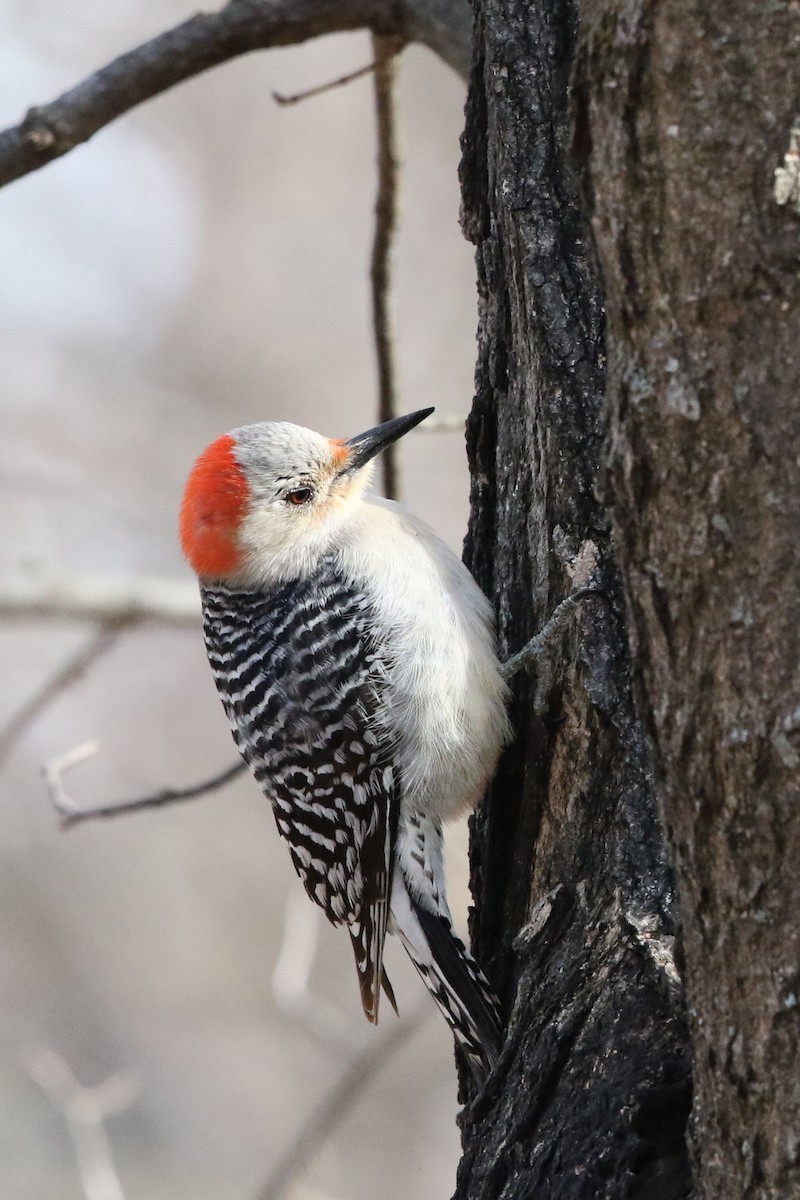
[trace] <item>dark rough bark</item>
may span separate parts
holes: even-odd
[[[668,852],[649,772],[647,741],[634,713],[624,612],[608,522],[595,490],[603,455],[603,298],[571,160],[572,139],[567,87],[574,46],[576,13],[568,2],[532,6],[487,0],[477,11],[477,61],[471,85],[463,172],[466,228],[477,242],[481,303],[477,391],[469,438],[475,487],[467,559],[498,607],[505,650],[518,650],[572,586],[571,566],[594,557],[605,598],[584,603],[582,618],[561,654],[557,686],[538,716],[531,683],[519,683],[515,708],[518,742],[504,763],[478,831],[475,873],[480,901],[474,941],[511,1011],[509,1043],[489,1089],[464,1115],[464,1149],[458,1198],[679,1197],[688,1194],[688,1167],[684,1135],[690,1100],[686,1028],[673,948],[677,924]]]
[[[504,646],[515,651],[571,588],[570,563],[596,554],[605,600],[589,603],[559,656],[556,687],[538,716],[531,683],[518,683],[514,715],[519,733],[474,830],[475,943],[510,1010],[510,1040],[490,1089],[466,1109],[458,1198],[681,1197],[689,1193],[690,1043],[696,1092],[691,1141],[697,1197],[800,1197],[800,1098],[797,1041],[800,706],[797,671],[798,493],[797,316],[800,221],[771,200],[772,170],[782,162],[798,100],[800,34],[797,5],[714,0],[538,0],[479,0],[463,169],[465,229],[477,244],[481,307],[476,399],[468,437],[475,485],[467,560],[497,603]],[[683,940],[691,1022],[684,1024],[680,982]],[[671,863],[678,877],[681,917],[673,895]]]
[[[585,4],[581,75],[597,234],[609,295],[608,509],[612,516],[632,622],[640,710],[647,720],[674,851],[681,903],[696,1090],[693,1143],[699,1195],[726,1199],[800,1196],[800,885],[800,689],[797,596],[800,577],[800,346],[800,220],[772,200],[773,172],[782,162],[800,105],[800,8],[738,0],[676,0],[663,4],[591,0]]]

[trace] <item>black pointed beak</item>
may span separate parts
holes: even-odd
[[[348,457],[342,468],[342,474],[351,474],[363,467],[377,454],[404,435],[436,411],[431,407],[406,415],[395,418],[350,439],[342,443],[348,452]]]

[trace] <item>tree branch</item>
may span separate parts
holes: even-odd
[[[43,685],[12,716],[0,730],[0,764],[2,764],[31,723],[64,691],[79,679],[111,648],[130,621],[110,621],[101,625],[90,637],[65,663],[46,679]]]
[[[237,761],[222,772],[198,784],[176,789],[165,788],[156,793],[110,804],[81,808],[76,805],[63,786],[63,777],[66,771],[94,756],[99,748],[96,740],[79,745],[43,766],[43,772],[52,803],[59,814],[64,829],[89,819],[107,818],[142,809],[163,807],[170,804],[204,796],[223,787],[247,768],[243,760]]]
[[[310,1112],[295,1138],[279,1158],[269,1177],[257,1194],[257,1200],[282,1200],[301,1177],[302,1173],[330,1136],[348,1116],[354,1104],[365,1092],[374,1078],[392,1057],[414,1036],[429,1017],[432,1010],[426,1002],[420,1005],[401,1022],[396,1023],[381,1037],[372,1039],[352,1060],[330,1092]]]
[[[51,1048],[40,1048],[31,1058],[28,1064],[29,1074],[66,1121],[76,1158],[85,1200],[124,1200],[124,1193],[114,1166],[109,1140],[105,1128],[105,1119],[125,1111],[133,1103],[140,1089],[138,1078],[133,1072],[118,1072],[96,1087],[84,1087],[77,1081],[65,1060]]]
[[[337,78],[292,94],[283,94],[273,90],[272,97],[278,105],[285,107],[292,106],[327,93],[356,81],[375,71],[376,64],[374,61],[347,73]]]
[[[378,180],[375,211],[375,224],[370,271],[372,298],[373,328],[379,389],[379,423],[387,422],[397,416],[394,359],[390,309],[391,253],[396,223],[397,201],[397,162],[394,99],[395,59],[403,45],[398,39],[373,35],[374,58],[374,87],[378,149]],[[390,444],[382,455],[383,488],[387,498],[397,499],[399,495],[397,444]]]
[[[463,76],[468,70],[470,51],[470,14],[466,0],[342,0],[229,0],[219,12],[200,13],[116,59],[47,105],[31,108],[21,123],[0,133],[0,187],[39,168],[91,138],[93,134],[139,104],[212,67],[251,51],[299,43],[322,34],[359,29],[426,44]]]
[[[282,944],[272,974],[272,991],[279,1010],[285,1018],[299,1025],[308,1035],[327,1048],[345,1052],[363,1050],[365,1043],[365,1023],[360,1021],[357,1029],[353,1021],[321,995],[314,994],[309,985],[312,970],[317,957],[319,933],[323,911],[316,905],[310,904],[304,891],[292,887],[287,896]]]
[[[196,581],[191,579],[68,573],[60,574],[48,569],[8,575],[0,582],[0,616],[85,618],[117,623],[135,620],[155,620],[177,624],[198,625],[200,617],[200,601]]]

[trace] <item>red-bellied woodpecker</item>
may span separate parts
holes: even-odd
[[[506,689],[497,658],[490,605],[460,561],[429,528],[400,505],[364,492],[375,454],[430,415],[429,409],[393,420],[345,442],[287,423],[255,424],[218,438],[197,460],[186,486],[179,521],[183,550],[200,579],[207,652],[236,743],[269,800],[303,885],[334,924],[346,924],[352,938],[364,1011],[376,1023],[381,986],[395,1005],[382,960],[386,931],[397,933],[448,1022],[470,1065],[479,1077],[495,1061],[502,1040],[496,1001],[481,971],[452,930],[444,885],[441,822],[462,814],[480,799],[507,738]]]

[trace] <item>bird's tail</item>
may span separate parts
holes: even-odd
[[[476,1079],[483,1080],[497,1061],[503,1038],[497,999],[482,972],[443,914],[432,911],[414,898],[398,871],[392,893],[392,912],[395,928],[406,950],[453,1032],[456,1041]]]

